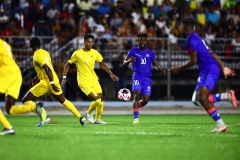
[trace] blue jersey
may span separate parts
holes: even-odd
[[[205,43],[197,34],[193,32],[193,33],[190,34],[186,42],[186,48],[189,54],[190,54],[195,51],[197,52],[197,64],[200,71],[198,81],[195,90],[197,90],[202,87],[206,87],[205,86],[210,90],[212,90],[217,82],[219,78],[220,74],[220,68],[217,61],[214,59],[212,55],[208,49],[208,47]]]
[[[201,39],[196,33],[192,32],[188,37],[186,43],[186,48],[189,54],[190,54],[195,51],[197,51],[197,63],[198,67],[200,70],[204,70],[210,66],[212,67],[215,66],[217,68],[219,68],[219,66],[217,62],[213,57],[208,49],[208,47],[204,41],[204,40]]]
[[[153,51],[147,48],[146,48],[142,50],[137,47],[134,48],[133,48],[128,52],[128,56],[129,58],[134,57],[136,58],[136,62],[132,62],[133,72],[133,77],[151,77],[152,75],[152,61],[156,60],[155,59],[155,55]]]

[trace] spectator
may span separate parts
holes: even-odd
[[[113,30],[115,30],[121,26],[123,22],[123,19],[120,17],[118,12],[115,12],[113,17],[111,18],[110,22],[110,26],[111,26]]]
[[[98,13],[101,15],[105,15],[110,13],[111,12],[111,8],[112,4],[108,1],[110,0],[103,0],[103,3],[99,5],[101,6],[98,7]]]
[[[206,16],[204,12],[204,8],[200,6],[197,13],[196,14],[197,22],[202,25],[205,26],[206,24]]]
[[[215,36],[212,32],[212,28],[213,27],[209,26],[206,31],[204,39],[206,42],[208,46],[212,47],[212,41],[216,40],[215,39]]]
[[[207,21],[213,24],[215,24],[219,21],[220,17],[220,16],[217,11],[215,7],[213,5],[210,9],[210,11],[208,11],[206,15],[207,19]]]
[[[78,10],[79,8],[79,13],[78,14],[80,17],[85,15],[85,14],[89,13],[92,7],[92,3],[91,0],[76,0],[77,6]]]

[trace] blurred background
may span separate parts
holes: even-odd
[[[113,82],[109,76],[97,65],[94,67],[98,75],[103,89],[103,93],[106,101],[113,101],[117,100],[117,94],[118,90],[125,87],[131,89],[131,75],[132,71],[131,66],[127,67],[122,67],[123,60],[127,54],[129,49],[137,45],[136,35],[141,32],[145,32],[149,35],[148,48],[153,49],[156,55],[157,61],[161,67],[168,68],[182,64],[189,58],[184,48],[185,38],[182,32],[182,23],[185,18],[193,17],[196,21],[196,31],[217,54],[225,65],[235,70],[238,75],[233,78],[224,79],[222,75],[220,80],[216,86],[213,92],[222,92],[231,88],[235,90],[238,100],[240,93],[240,5],[240,0],[0,0],[0,37],[8,42],[12,46],[12,50],[21,69],[24,79],[19,100],[30,89],[32,78],[36,76],[35,72],[32,65],[32,52],[29,46],[30,37],[37,36],[41,39],[42,44],[42,48],[46,49],[51,55],[55,70],[61,80],[64,65],[75,50],[83,47],[83,36],[88,33],[94,34],[95,40],[94,48],[98,50],[103,56],[105,61],[109,67],[120,79],[118,82]],[[170,73],[166,76],[162,76],[153,70],[153,86],[151,100],[191,100],[199,72],[195,66],[176,75]],[[65,97],[72,101],[88,101],[87,97],[82,93],[77,84],[76,75],[76,67],[72,65],[67,78],[67,84],[63,89]],[[48,101],[54,100],[51,95],[45,95],[40,99]]]

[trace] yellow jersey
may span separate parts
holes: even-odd
[[[53,67],[50,55],[49,54],[46,50],[40,49],[39,49],[35,51],[33,57],[33,66],[40,80],[48,80],[49,82],[49,79],[45,71],[42,67],[46,63],[51,70],[53,75],[53,80],[56,82],[60,81],[59,80]]]
[[[76,51],[75,51],[71,57],[68,62],[71,64],[73,63],[76,64],[77,72],[77,79],[80,80],[89,81],[94,80],[98,80],[98,76],[96,74],[94,70],[95,64],[95,62],[102,62],[103,58],[101,54],[96,50],[94,49],[89,50],[91,51],[84,51],[82,48]]]
[[[0,72],[1,76],[3,74],[12,74],[12,72],[16,72],[14,71],[20,72],[20,69],[13,57],[13,56],[12,52],[11,47],[8,43],[1,39],[0,40]]]

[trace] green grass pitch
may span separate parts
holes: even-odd
[[[76,118],[72,116],[51,116],[51,123],[39,128],[35,126],[38,122],[38,116],[6,116],[14,126],[17,133],[13,136],[0,136],[0,160],[240,160],[240,115],[236,114],[221,114],[222,118],[227,124],[229,128],[229,133],[213,133],[209,132],[216,126],[213,120],[207,115],[140,115],[140,124],[135,125],[131,124],[133,119],[131,115],[104,115],[102,118],[109,123],[106,125],[100,125],[88,124],[84,127],[80,126]]]

